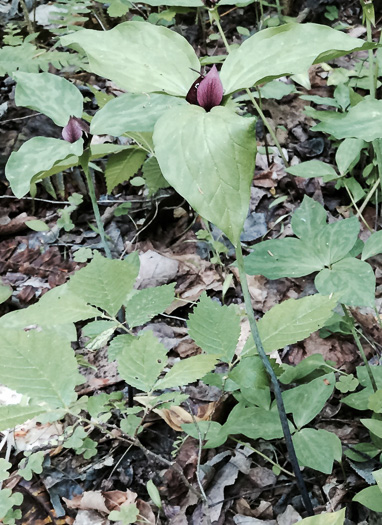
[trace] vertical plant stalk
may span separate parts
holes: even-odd
[[[284,163],[285,167],[289,167],[289,163],[284,154],[281,146],[277,138],[276,134],[253,95],[249,88],[246,88],[246,91],[250,100],[271,136],[274,143],[277,148]],[[214,9],[210,10],[210,14],[212,19],[215,23],[228,53],[230,53],[230,47],[220,23],[220,17],[216,6]]]
[[[98,230],[101,238],[101,242],[104,248],[106,256],[110,259],[112,259],[111,251],[108,244],[107,244],[105,232],[97,201],[96,196],[94,183],[89,169],[89,164],[90,152],[88,148],[82,155],[79,160],[82,168],[85,174],[89,192],[89,194],[92,204],[94,214]]]
[[[34,28],[31,19],[30,19],[28,10],[26,4],[24,0],[20,0],[20,2],[25,20],[26,21],[27,29],[29,34],[33,34],[34,30]]]
[[[369,48],[368,52],[369,68],[368,76],[369,74],[369,86],[370,94],[371,98],[375,99],[376,91],[376,86],[374,70],[374,59],[373,50]],[[367,40],[369,43],[373,43],[372,37],[371,22],[367,15],[366,18]]]
[[[313,507],[302,475],[299,466],[286,414],[279,383],[266,353],[262,344],[252,306],[244,265],[244,261],[240,241],[236,248],[236,256],[237,264],[246,311],[249,320],[251,331],[258,353],[267,372],[270,378],[276,400],[280,419],[289,457],[300,493],[305,507],[310,516],[314,515]]]
[[[371,367],[367,359],[358,335],[357,331],[353,325],[353,318],[348,309],[344,304],[341,304],[343,310],[346,318],[350,321],[350,325],[352,326],[351,331],[357,347],[364,363],[370,380],[372,386],[375,393],[377,390],[379,390],[372,372]]]

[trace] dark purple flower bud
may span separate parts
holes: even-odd
[[[201,81],[205,78],[204,75],[202,75],[198,77],[198,78],[192,85],[186,96],[186,101],[194,105],[198,105],[197,95],[197,91],[200,85]]]
[[[62,131],[62,138],[66,141],[73,143],[80,139],[85,132],[86,136],[90,131],[89,125],[81,119],[73,116],[71,116],[67,124]]]
[[[201,82],[197,90],[197,98],[198,104],[202,107],[207,111],[210,111],[213,107],[217,106],[221,103],[223,96],[223,86],[220,79],[218,71],[214,64],[209,72]]]
[[[217,4],[219,0],[202,0],[202,2],[206,7],[210,9],[214,8]]]

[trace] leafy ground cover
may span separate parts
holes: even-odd
[[[245,2],[203,2],[187,0],[133,4],[126,0],[103,2],[64,0],[52,3],[18,1],[0,7],[3,41],[0,57],[3,160],[0,233],[1,312],[0,389],[1,470],[0,511],[3,523],[136,523],[291,524],[300,521],[306,525],[379,523],[382,510],[382,451],[380,271],[381,129],[379,19],[378,2]]]

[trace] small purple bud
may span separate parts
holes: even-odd
[[[217,4],[219,0],[202,0],[202,2],[206,7],[210,9],[214,8]]]
[[[220,79],[218,71],[214,64],[211,69],[201,82],[197,89],[197,101],[200,106],[204,108],[208,113],[213,107],[217,106],[221,103],[223,96],[223,86]]]
[[[73,116],[71,116],[67,124],[62,131],[62,138],[66,141],[72,143],[76,142],[78,140],[82,137],[83,133],[88,134],[90,131],[89,125],[81,119]]]
[[[204,75],[200,75],[197,79],[192,85],[188,92],[186,97],[186,101],[194,105],[198,105],[197,95],[197,91],[200,85],[201,81],[205,78]]]

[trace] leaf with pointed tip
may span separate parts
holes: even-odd
[[[306,161],[286,169],[287,172],[295,176],[303,177],[304,178],[323,177],[323,181],[326,182],[340,178],[332,166],[328,164],[321,161],[315,160],[309,160],[311,161]]]
[[[218,360],[218,356],[214,355],[197,355],[182,360],[174,364],[174,365],[164,378],[158,381],[155,386],[156,389],[161,389],[172,388],[189,384],[201,378],[213,369]]]
[[[14,194],[17,198],[22,198],[29,192],[32,179],[39,173],[51,169],[57,161],[61,161],[72,155],[81,156],[83,149],[83,140],[81,139],[72,144],[63,140],[53,138],[41,137],[34,137],[23,144],[17,152],[12,152],[5,168],[5,173]]]
[[[139,169],[142,165],[146,157],[147,153],[143,150],[137,148],[135,149],[129,149],[116,154],[109,157],[105,171],[105,176],[107,188],[107,192],[110,193],[117,185],[129,180]]]
[[[379,254],[382,253],[382,230],[375,232],[366,240],[362,253],[362,261]]]
[[[90,304],[103,309],[111,316],[115,316],[123,303],[128,293],[132,290],[139,271],[139,260],[137,252],[133,252],[124,260],[111,260],[103,257],[97,252],[91,262],[72,276],[68,284],[69,289],[86,301]]]
[[[295,433],[292,438],[299,464],[327,474],[332,474],[334,460],[341,461],[342,453],[342,449],[341,442],[335,434],[322,429],[318,430],[311,428],[305,428]]]
[[[143,132],[148,132],[153,131],[155,123],[164,112],[175,105],[181,105],[186,103],[184,99],[155,93],[147,94],[143,94],[125,93],[107,103],[102,109],[97,112],[92,120],[90,129],[92,134],[109,134],[115,136],[119,136],[126,132],[134,131]]]
[[[175,283],[159,286],[135,291],[134,295],[130,296],[125,304],[125,310],[126,320],[130,328],[143,325],[149,321],[158,314],[163,312],[174,300],[174,291]]]
[[[327,214],[323,206],[318,202],[306,196],[304,196],[303,202],[293,214],[291,221],[292,228],[295,235],[301,238],[306,237],[310,238],[316,235],[318,231],[319,231],[326,226]]]
[[[18,425],[41,414],[46,412],[46,407],[40,406],[9,405],[7,406],[0,406],[0,431],[13,428]]]
[[[254,119],[244,119],[225,107],[218,106],[207,112],[202,108],[192,105],[188,105],[171,109],[164,114],[155,125],[154,138],[155,152],[164,177],[190,204],[201,216],[218,226],[235,246],[239,241],[244,222],[248,212],[251,182],[253,177],[256,146],[254,127]]]
[[[17,83],[15,93],[15,102],[17,106],[27,107],[44,114],[51,118],[57,125],[63,127],[68,123],[70,116],[81,117],[83,110],[83,98],[78,88],[73,84],[64,78],[50,73],[27,73],[19,71],[12,74]]]
[[[164,27],[144,22],[137,22],[133,21],[122,23],[108,31],[100,31],[85,29],[72,33],[61,38],[62,45],[66,46],[81,47],[87,55],[90,63],[89,68],[92,72],[114,81],[117,85],[133,93],[146,92],[160,92],[178,96],[186,96],[188,89],[199,74],[192,70],[199,71],[200,67],[199,61],[191,45],[181,35]]]
[[[257,84],[286,75],[305,73],[312,64],[327,61],[359,49],[367,49],[376,46],[367,44],[363,40],[351,37],[327,26],[310,23],[302,24],[290,23],[278,27],[266,29],[255,34],[249,38],[236,50],[231,52],[224,62],[220,75],[226,95],[243,88],[249,88]]]

